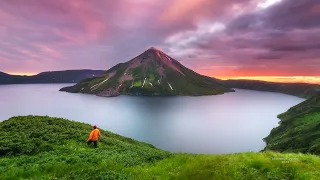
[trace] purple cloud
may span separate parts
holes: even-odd
[[[38,0],[2,0],[0,6],[0,71],[10,72],[35,73],[42,71],[53,70],[86,68],[99,69],[107,69],[118,63],[127,61],[151,46],[157,46],[187,66],[199,72],[214,76],[228,75],[258,75],[272,74],[303,75],[320,75],[317,70],[320,66],[320,43],[320,5],[314,0],[283,0],[268,7],[262,5],[267,0],[197,0],[167,0],[163,1],[149,0],[123,0],[117,1],[99,0],[91,1],[81,0],[77,1],[67,0],[44,1]],[[277,71],[269,70],[277,66]]]

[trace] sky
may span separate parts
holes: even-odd
[[[74,69],[101,69],[106,70],[120,62],[126,62],[152,46],[161,49],[187,67],[205,75],[217,77],[240,77],[257,76],[261,77],[272,76],[283,77],[292,76],[320,80],[320,0],[160,0],[92,0],[0,0],[0,71],[15,74],[36,74],[43,71]]]

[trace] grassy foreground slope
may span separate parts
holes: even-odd
[[[45,116],[18,116],[0,123],[0,180],[11,179],[149,179],[243,179],[303,179],[307,180],[312,179],[319,179],[320,175],[320,157],[312,155],[296,154],[290,153],[286,154],[271,152],[230,154],[226,155],[198,155],[170,153],[156,148],[151,145],[120,136],[107,131],[101,130],[102,136],[98,149],[94,149],[86,145],[87,137],[91,130],[91,125],[67,120],[59,118],[53,118]]]
[[[279,115],[278,114],[278,118],[281,119],[279,126],[275,128],[271,131],[270,135],[265,138],[267,145],[265,149],[270,150],[276,150],[282,152],[295,152],[310,153],[320,155],[320,95],[316,95],[301,103],[291,108],[286,112]]]

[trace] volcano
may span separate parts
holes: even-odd
[[[222,94],[228,92],[233,92],[234,90],[225,85],[220,83],[217,79],[201,75],[187,68],[174,59],[157,48],[152,47],[141,54],[127,62],[118,64],[111,68],[101,75],[83,80],[73,86],[63,88],[59,90],[74,93],[80,93],[93,94],[106,97],[113,96],[117,96],[121,94],[130,95],[164,96],[175,95],[191,96],[212,95]]]

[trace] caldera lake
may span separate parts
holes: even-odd
[[[0,122],[14,116],[37,115],[67,118],[67,119],[96,125],[100,128],[134,139],[152,144],[158,148],[174,152],[180,152],[210,154],[221,154],[253,151],[258,152],[266,146],[263,140],[279,122],[277,115],[286,111],[291,107],[305,100],[294,96],[276,93],[237,89],[236,92],[213,96],[185,97],[186,96],[166,97],[121,96],[108,98],[85,94],[76,94],[58,91],[60,88],[74,84],[31,84],[27,85],[0,85]]]

